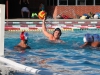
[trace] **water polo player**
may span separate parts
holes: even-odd
[[[91,46],[91,45],[93,41],[93,36],[91,34],[87,33],[87,35],[86,33],[83,39],[84,44],[81,46],[80,47],[82,48],[86,46]]]
[[[45,36],[48,37],[49,40],[54,42],[57,43],[62,43],[64,41],[60,40],[60,37],[62,33],[60,29],[61,28],[56,28],[53,33],[54,34],[49,33],[47,30],[45,22],[45,18],[44,17],[42,24],[42,30]]]
[[[81,48],[87,46],[96,47],[100,47],[100,36],[97,34],[92,34],[94,35],[89,34],[85,34],[85,35],[83,39],[84,43],[81,47],[80,45]]]
[[[30,48],[27,44],[28,36],[27,35],[29,34],[24,31],[22,31],[20,35],[20,40],[21,40],[19,44],[13,48],[16,50],[21,50],[30,49]]]

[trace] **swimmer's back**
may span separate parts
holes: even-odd
[[[94,42],[92,42],[91,45],[93,47],[100,47],[100,43],[96,41]]]
[[[93,34],[93,41],[91,45],[93,47],[100,47],[100,36],[97,34]]]
[[[28,46],[25,48],[26,47],[22,47],[18,45],[14,47],[14,50],[19,51],[27,49],[31,49],[32,48]]]

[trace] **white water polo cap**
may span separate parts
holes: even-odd
[[[87,35],[86,33],[83,39],[83,42],[93,42],[93,38],[91,34],[88,33]]]

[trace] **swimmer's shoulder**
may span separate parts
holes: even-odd
[[[31,49],[31,47],[29,46],[27,46],[26,49]]]
[[[26,49],[18,45],[16,46],[14,46],[14,50],[17,51],[25,50]]]
[[[18,51],[28,49],[32,49],[30,48],[32,47],[28,46],[25,48],[18,45],[16,46],[14,46],[14,50]]]

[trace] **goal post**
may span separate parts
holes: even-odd
[[[4,4],[0,4],[0,56],[4,56],[4,38],[5,26],[5,5]]]

